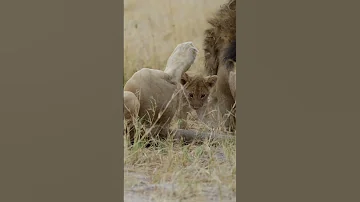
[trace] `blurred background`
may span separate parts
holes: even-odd
[[[199,54],[191,70],[196,71],[202,70],[203,60],[203,53],[202,46],[205,29],[209,27],[207,21],[226,0],[148,0],[124,0],[124,82],[126,82],[132,74],[143,67],[149,67],[163,70],[167,60],[177,44],[188,41],[192,41],[199,50]]]

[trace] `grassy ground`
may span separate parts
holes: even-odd
[[[236,147],[234,139],[220,142],[206,142],[200,145],[184,145],[170,140],[159,142],[159,146],[146,148],[143,141],[138,141],[132,146],[128,145],[125,138],[125,201],[163,201],[235,201],[236,177],[236,160],[235,155]],[[163,69],[168,58],[177,44],[191,40],[200,51],[197,59],[191,69],[193,71],[202,71],[203,59],[202,44],[204,31],[208,26],[206,21],[226,0],[211,1],[207,0],[153,0],[149,1],[137,0],[124,0],[125,26],[124,81],[126,82],[133,73],[143,67],[150,67],[156,69]],[[194,128],[200,128],[205,126],[193,120],[190,125]]]

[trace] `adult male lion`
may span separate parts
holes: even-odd
[[[226,128],[233,130],[235,127],[235,116],[227,116],[229,112],[233,114],[234,110],[233,108],[235,104],[235,78],[236,70],[235,72],[236,62],[236,0],[230,0],[218,10],[214,17],[208,20],[211,27],[205,31],[204,47],[205,59],[205,69],[208,75],[217,75],[218,77],[217,82],[211,97],[212,106],[216,107],[220,120],[226,118],[225,124]]]

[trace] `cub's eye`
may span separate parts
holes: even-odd
[[[193,98],[193,93],[189,93],[189,97],[192,98]]]
[[[202,93],[201,98],[203,98],[207,95],[203,94]]]

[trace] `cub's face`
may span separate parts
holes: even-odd
[[[217,76],[216,75],[210,76],[205,77],[196,75],[197,76],[190,76],[186,73],[184,73],[181,79],[181,83],[184,87],[184,93],[191,107],[196,110],[202,107],[206,103],[207,103],[210,92],[217,80]]]

